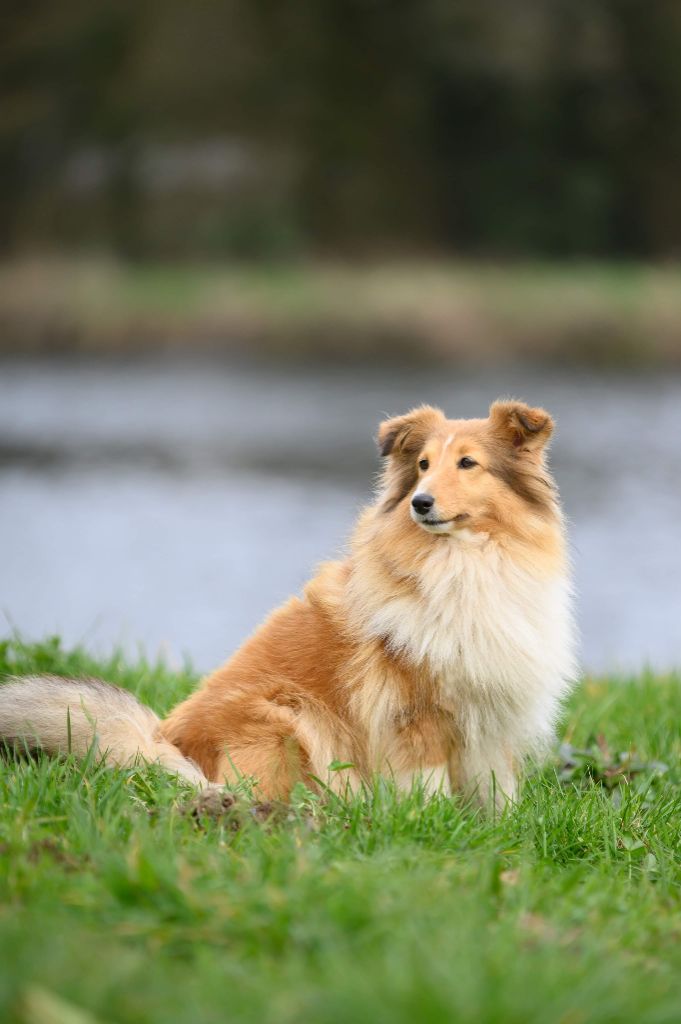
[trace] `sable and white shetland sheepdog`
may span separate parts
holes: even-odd
[[[12,680],[0,688],[0,736],[56,752],[68,748],[81,755],[95,743],[108,762],[125,765],[141,756],[199,785],[228,785],[241,776],[251,777],[262,798],[286,798],[296,781],[354,787],[380,773],[408,789],[418,780],[428,791],[514,798],[523,758],[550,742],[557,712],[575,674],[568,560],[557,490],[544,461],[554,422],[544,410],[513,401],[497,401],[486,419],[447,419],[439,409],[425,406],[380,424],[377,444],[386,464],[375,502],[360,515],[347,559],[323,564],[300,598],[294,597],[273,613],[246,643],[163,721],[125,691],[100,681],[36,677]],[[347,767],[330,772],[335,761]]]

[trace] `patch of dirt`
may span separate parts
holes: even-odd
[[[207,821],[222,822],[234,830],[241,828],[246,820],[254,820],[260,824],[284,821],[288,816],[290,810],[286,804],[275,801],[250,803],[237,797],[226,789],[211,788],[203,790],[180,806],[180,813],[193,819],[199,827]]]

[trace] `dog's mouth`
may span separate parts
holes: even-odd
[[[440,519],[430,515],[422,516],[415,512],[413,516],[416,523],[421,526],[434,528],[434,530],[454,524],[454,525],[463,524],[470,519],[469,513],[461,513],[447,519]]]

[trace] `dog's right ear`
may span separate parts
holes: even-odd
[[[421,406],[402,416],[389,419],[382,422],[379,427],[377,441],[380,454],[384,457],[391,455],[416,455],[423,446],[427,438],[445,417],[442,411],[430,406]]]
[[[382,479],[383,498],[381,507],[383,511],[390,512],[405,498],[415,484],[418,474],[416,459],[428,438],[445,420],[444,414],[438,409],[430,406],[422,406],[411,411],[405,415],[387,420],[380,424],[377,437],[380,454],[387,459]]]

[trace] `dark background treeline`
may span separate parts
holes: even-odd
[[[5,255],[36,247],[99,248],[128,257],[209,257],[264,258],[318,255],[450,254],[477,257],[582,257],[677,258],[681,249],[681,10],[678,0],[375,0],[133,0],[17,0],[5,4],[0,79],[0,242]]]

